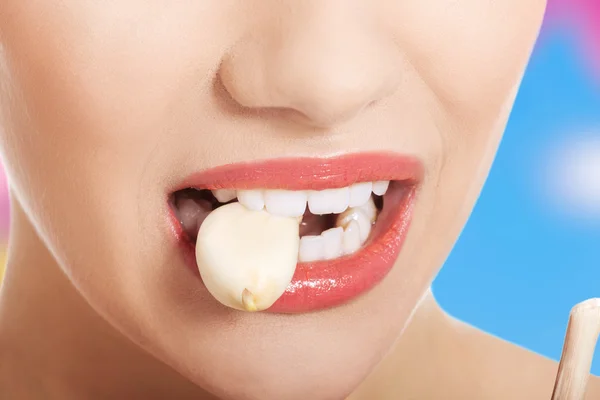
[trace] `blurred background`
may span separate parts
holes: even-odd
[[[473,214],[444,268],[434,283],[433,291],[440,304],[452,315],[505,339],[557,360],[560,358],[566,325],[571,307],[586,298],[600,296],[600,0],[549,0],[547,18],[527,72],[496,161]],[[0,166],[0,275],[4,262],[9,230],[9,206],[6,180]],[[591,371],[600,376],[600,351]]]
[[[495,335],[557,360],[560,356],[570,309],[577,303],[591,297],[600,297],[600,0],[550,0],[545,24],[525,77],[494,166],[470,220],[433,287],[434,296],[450,314]],[[592,372],[600,376],[600,351],[596,351]]]

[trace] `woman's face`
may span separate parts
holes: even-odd
[[[484,182],[543,16],[545,0],[456,0],[272,1],[218,0],[172,2],[153,0],[89,0],[41,1],[0,0],[0,117],[2,152],[15,196],[62,269],[92,307],[131,340],[202,387],[223,396],[246,394],[245,398],[299,398],[319,391],[326,398],[337,398],[354,389],[391,348],[456,240]],[[423,166],[410,228],[393,269],[371,290],[337,307],[291,315],[237,312],[221,306],[205,291],[199,278],[192,273],[174,239],[167,195],[191,174],[227,164],[284,157],[328,157],[342,153],[391,151],[420,160]]]

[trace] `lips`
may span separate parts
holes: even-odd
[[[267,312],[286,313],[298,313],[314,311],[343,304],[373,288],[389,273],[399,254],[411,220],[416,191],[423,175],[423,166],[417,158],[389,153],[360,153],[328,158],[290,158],[226,165],[191,175],[180,184],[170,189],[169,194],[188,188],[201,189],[272,189],[295,190],[320,190],[340,188],[359,182],[380,181],[393,181],[384,199],[384,206],[369,238],[362,248],[355,253],[330,260],[298,263],[293,279],[285,292]],[[176,241],[184,250],[184,255],[188,265],[199,275],[194,255],[194,245],[185,234],[179,222],[171,209],[171,218]]]

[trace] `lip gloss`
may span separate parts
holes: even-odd
[[[187,188],[204,189],[259,189],[318,190],[345,187],[358,182],[391,181],[390,187],[384,198],[384,206],[374,226],[370,237],[361,249],[352,254],[335,259],[303,263],[298,263],[293,279],[283,295],[265,312],[286,313],[300,313],[314,311],[343,304],[371,289],[387,275],[396,261],[409,228],[416,196],[416,188],[423,177],[423,165],[417,158],[392,153],[359,153],[329,158],[289,158],[225,165],[191,175],[171,191]],[[193,255],[186,254],[186,261],[197,273],[197,267],[191,243],[184,248]],[[182,242],[182,234],[175,229],[177,238]]]

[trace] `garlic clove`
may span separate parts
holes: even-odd
[[[299,239],[299,223],[302,218],[274,216],[263,210],[253,211],[236,202],[221,206],[209,214],[199,229],[196,247],[196,257],[199,270],[204,283],[211,295],[222,304],[235,309],[249,311],[261,311],[267,309],[283,294],[293,277],[298,259]]]

